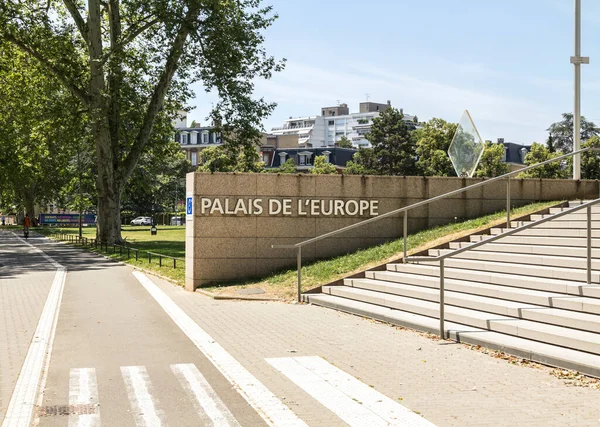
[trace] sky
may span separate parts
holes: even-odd
[[[389,99],[393,106],[418,117],[422,121],[436,116],[457,123],[464,110],[468,109],[483,139],[495,140],[499,138],[518,143],[545,142],[549,125],[560,120],[562,112],[573,112],[573,65],[568,61],[574,53],[574,0],[360,0],[267,0],[262,3],[272,5],[280,18],[265,33],[265,47],[270,55],[287,60],[286,68],[271,79],[256,81],[255,94],[277,104],[276,111],[263,123],[267,131],[291,117],[318,115],[321,107],[347,103],[352,113],[358,111],[358,103],[367,100],[384,103]],[[600,3],[596,0],[582,0],[582,56],[590,56],[590,65],[582,65],[582,114],[600,126]],[[188,122],[194,119],[205,125],[215,94],[206,93],[199,82],[194,87],[197,96],[190,104],[195,108],[188,116]]]

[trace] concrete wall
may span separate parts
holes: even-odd
[[[294,208],[291,215],[270,215],[266,208],[260,215],[250,214],[225,215],[217,212],[201,214],[200,201],[210,199],[229,200],[232,206],[240,199],[262,199],[265,203],[270,199],[292,199],[292,206],[310,199],[375,200],[378,204],[378,213],[381,214],[476,183],[482,180],[444,177],[408,177],[320,175],[230,174],[189,173],[187,177],[187,197],[194,197],[194,212],[186,218],[186,286],[190,291],[201,285],[263,276],[284,268],[296,266],[296,252],[292,249],[272,249],[272,244],[293,244],[369,218],[369,214],[340,217],[301,215]],[[410,211],[408,225],[409,233],[435,226],[480,216],[506,209],[506,181],[492,183]],[[388,241],[402,235],[402,217],[384,219],[335,237],[329,238],[303,248],[303,260],[330,257]],[[512,206],[520,206],[532,202],[597,197],[599,189],[598,181],[546,180],[521,180],[513,179],[511,185]]]

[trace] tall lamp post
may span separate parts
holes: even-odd
[[[581,57],[581,0],[575,0],[575,55],[570,58],[570,62],[574,65],[574,113],[573,117],[574,123],[573,130],[574,152],[581,149],[580,133],[581,115],[580,109],[581,105],[581,86],[580,82],[581,76],[580,64],[589,64],[589,57]],[[573,161],[573,179],[577,180],[581,179],[581,154],[575,154]]]

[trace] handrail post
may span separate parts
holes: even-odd
[[[591,285],[592,267],[592,263],[591,259],[592,253],[592,243],[591,245],[592,237],[591,217],[592,211],[592,207],[588,205],[587,210],[587,283]]]
[[[300,245],[297,249],[297,277],[298,297],[298,302],[301,302],[301,283],[302,279],[301,275],[302,261],[301,256],[302,258],[301,252],[302,254],[302,248]]]
[[[407,232],[408,226],[407,228],[408,220],[408,210],[404,210],[403,227],[403,263],[407,263]]]
[[[445,321],[444,304],[445,306],[444,297],[444,257],[440,261],[440,288],[439,301],[440,307],[439,305],[440,327],[440,339],[445,339],[445,329],[444,325]]]
[[[511,216],[511,194],[510,189],[511,191],[510,184],[511,184],[510,180],[510,176],[508,176],[507,179],[507,193],[506,191],[507,197],[507,224],[506,228],[511,228],[511,222],[510,224]]]

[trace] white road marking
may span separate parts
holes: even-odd
[[[2,427],[29,427],[32,421],[33,411],[40,382],[44,382],[44,368],[49,361],[65,283],[67,271],[64,267],[42,251],[19,237],[15,233],[15,237],[32,248],[36,252],[40,253],[43,257],[55,266],[57,270],[35,332],[10,401]]]
[[[196,408],[201,416],[205,414],[209,419],[204,421],[203,425],[212,426],[227,427],[240,425],[198,369],[194,364],[179,364],[175,365],[171,365],[171,368],[185,390],[195,398]]]
[[[96,413],[90,414],[69,415],[68,427],[99,427],[100,423],[99,404],[97,382],[95,371],[93,368],[76,368],[70,370],[69,393],[69,405],[96,405]]]
[[[121,370],[137,426],[144,427],[159,427],[163,425],[163,413],[157,407],[156,399],[152,397],[150,380],[145,366],[129,366],[127,367],[121,367]]]
[[[285,405],[220,345],[196,323],[168,296],[161,290],[144,274],[136,271],[132,273],[142,285],[197,347],[215,366],[269,425],[278,427],[297,426],[305,426],[307,425]]]
[[[418,426],[422,427],[434,425],[423,418],[379,392],[319,357],[315,356],[289,358],[271,358],[265,360],[344,421],[351,426]]]

